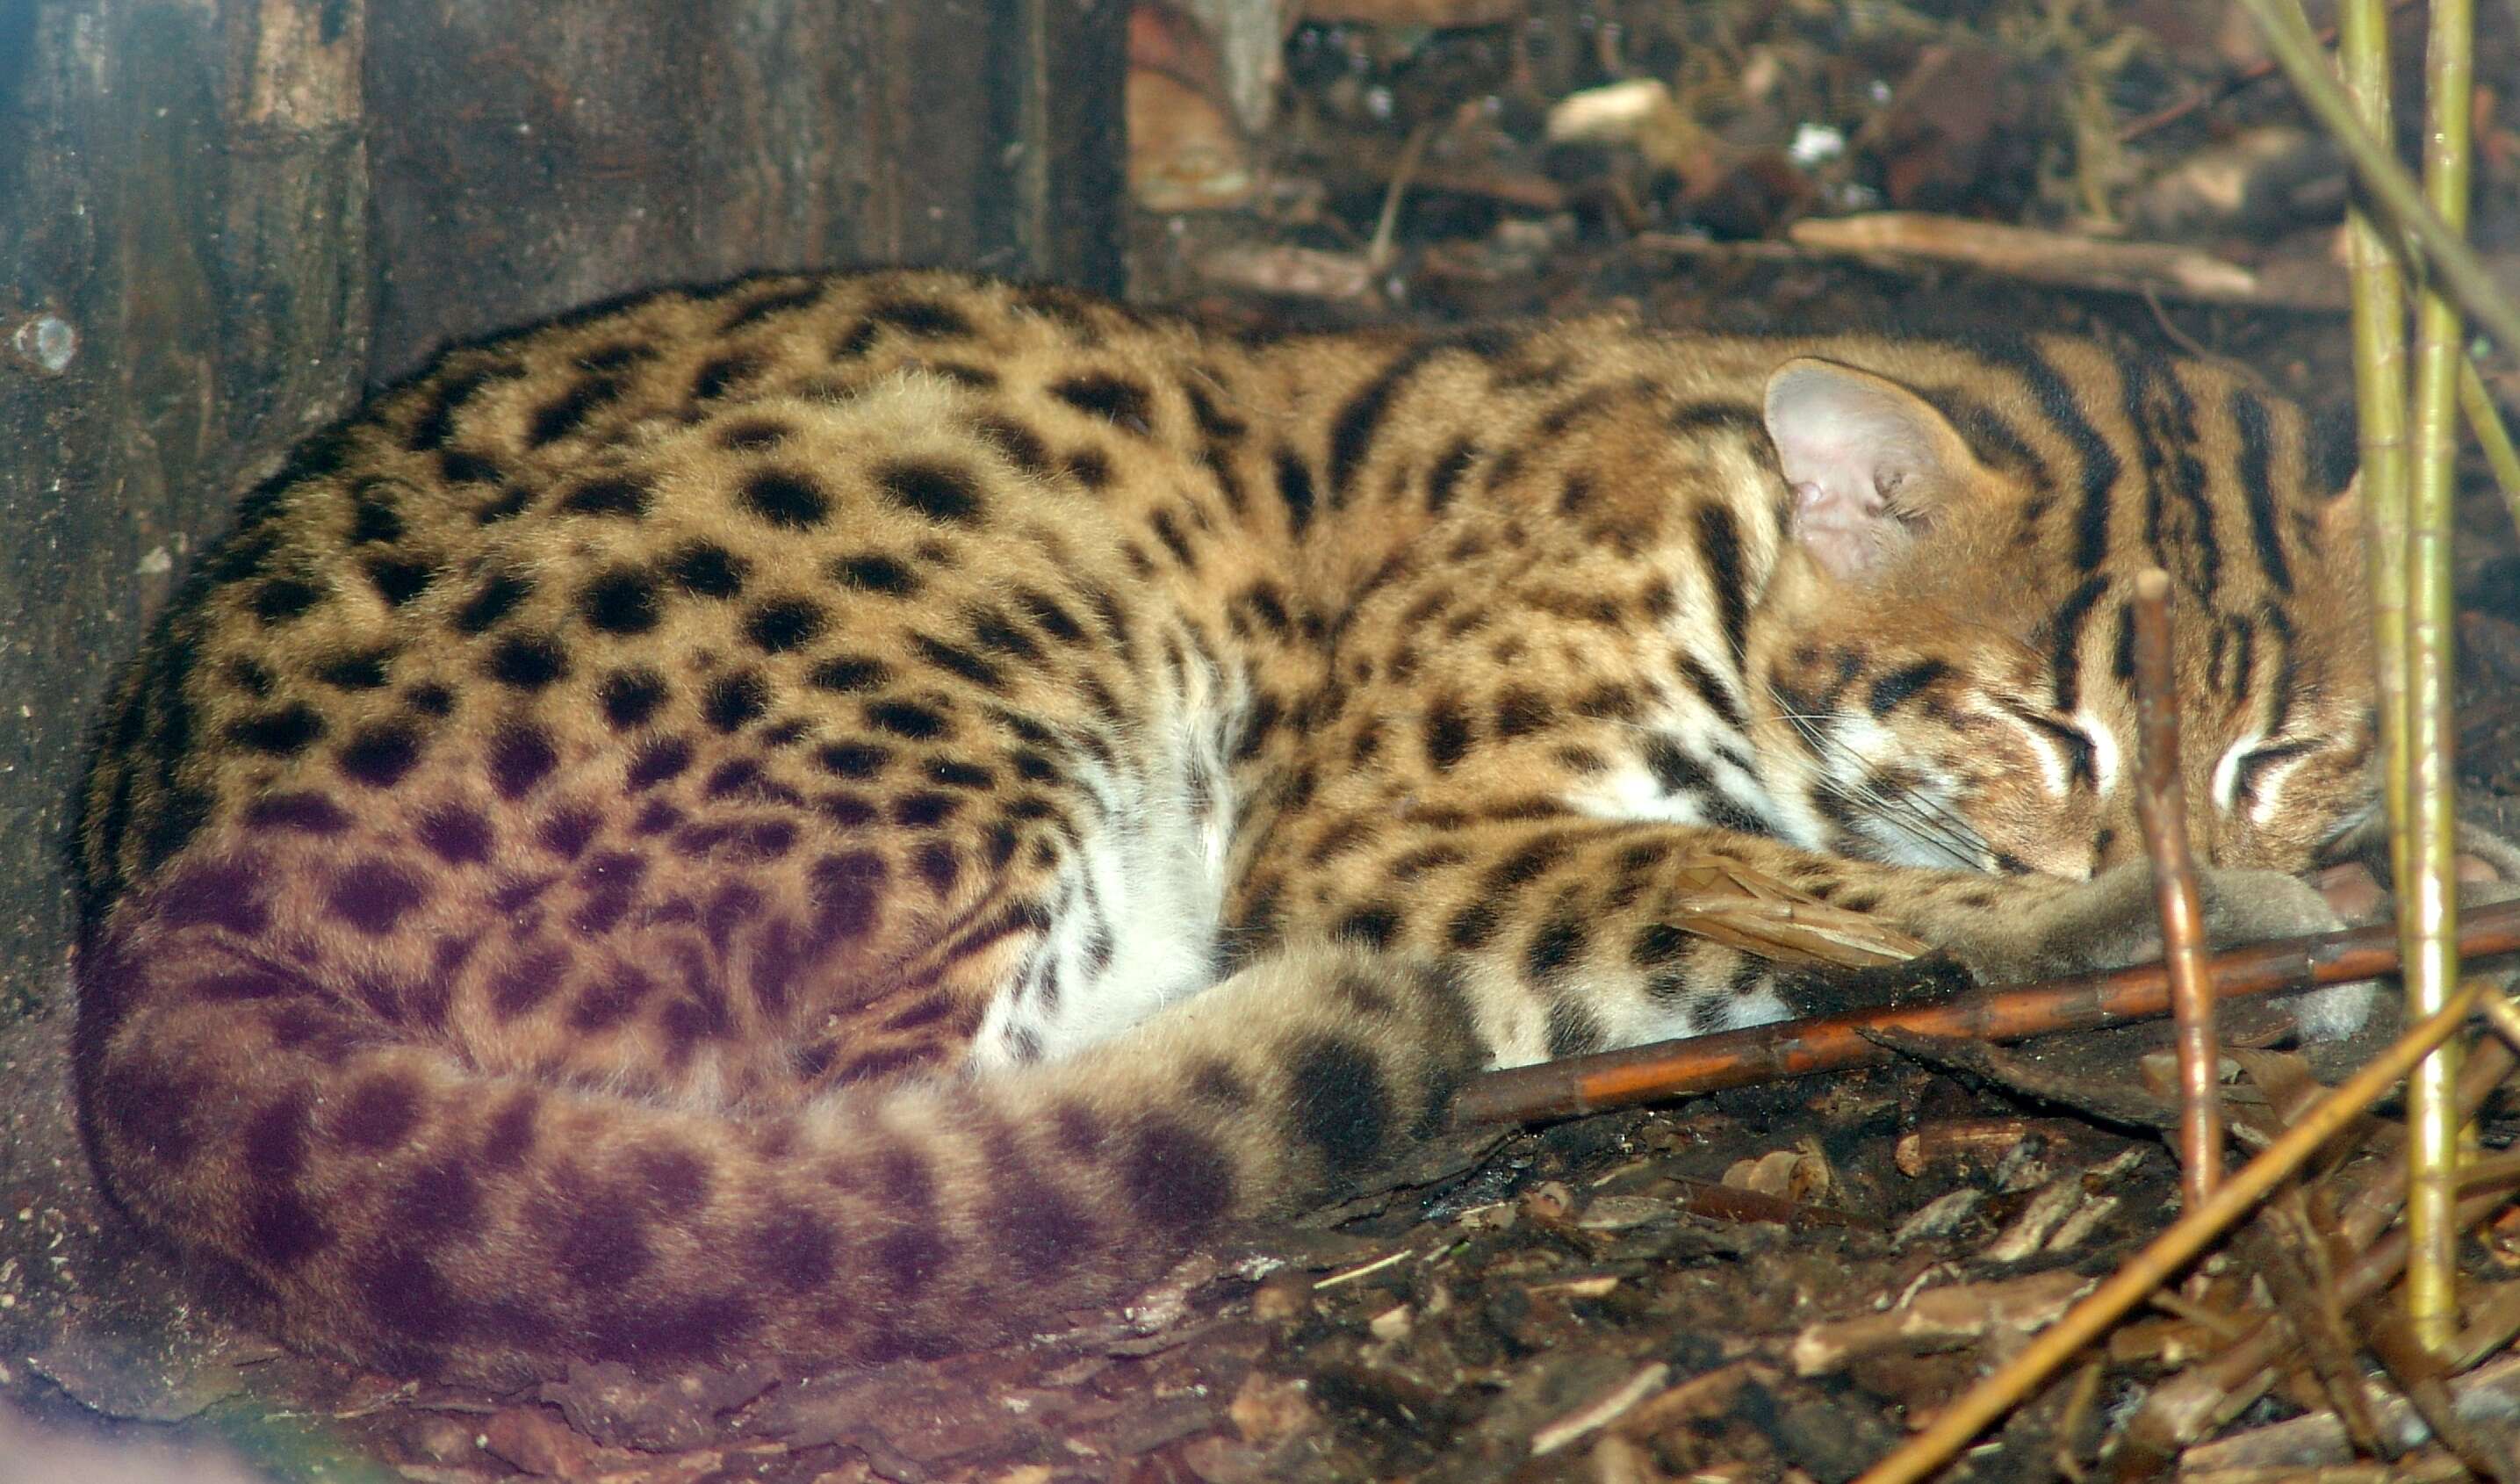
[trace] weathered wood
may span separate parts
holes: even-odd
[[[746,269],[894,261],[964,264],[1114,291],[1120,287],[1126,0],[427,0],[374,7],[357,0],[21,0],[0,4],[0,1013],[50,997],[71,922],[60,863],[85,729],[107,678],[244,489],[292,441],[444,343],[645,285],[721,277]]]
[[[348,404],[365,375],[367,178],[360,129],[358,0],[230,0],[224,4],[12,5],[0,45],[0,1011],[51,994],[70,920],[59,860],[84,731],[106,679],[254,470]]]
[[[421,0],[377,11],[368,66],[380,273],[373,371],[379,381],[405,374],[443,338],[476,334],[652,283],[717,279],[747,268],[861,262],[954,263],[1116,289],[1120,208],[1116,121],[1123,61],[1119,0],[925,0],[919,4],[745,0],[708,4],[562,0],[523,7],[472,0]]]

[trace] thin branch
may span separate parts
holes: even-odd
[[[1665,1042],[1485,1073],[1469,1082],[1456,1100],[1453,1117],[1458,1124],[1549,1119],[1893,1059],[1894,1053],[1868,1037],[1883,1030],[2011,1042],[2044,1033],[2089,1029],[2165,1013],[2171,1001],[2167,968],[2157,964],[2009,988],[1971,991],[1945,999]],[[2223,998],[2253,996],[2296,987],[2357,981],[2394,973],[2400,965],[2396,929],[2386,923],[2332,933],[2271,941],[2216,954],[2207,964]],[[2462,923],[2460,950],[2469,961],[2520,953],[2520,901],[2478,909]]]
[[[2206,965],[2202,901],[2188,836],[2169,612],[2171,579],[2166,571],[2152,566],[2136,575],[2133,594],[2134,651],[2139,758],[2137,787],[2138,810],[2152,870],[2175,1020],[2181,1095],[2179,1146],[2182,1162],[2182,1192],[2188,1209],[2200,1205],[2222,1180],[2224,1140],[2219,1086],[2220,1053],[2215,1024],[2214,986]]]
[[[1402,202],[1433,132],[1432,124],[1421,124],[1410,135],[1393,169],[1373,234],[1367,248],[1366,261],[1370,272],[1378,275],[1388,270],[1394,255],[1396,235]]]
[[[2126,1424],[2109,1475],[2114,1480],[2151,1478],[2168,1471],[2168,1459],[2271,1388],[2293,1343],[2289,1323],[2279,1314],[2269,1312],[2253,1332],[2208,1360],[2159,1383]],[[2336,1302],[2349,1308],[2382,1291],[2403,1273],[2407,1250],[2404,1230],[2386,1231],[2404,1200],[2406,1158],[2402,1141],[2397,1152],[2347,1170],[2341,1191],[2331,1191],[2335,1228],[2345,1248],[2362,1254],[2336,1277]],[[2458,1101],[2463,1115],[2471,1115],[2512,1072],[2520,1057],[2498,1040],[2486,1040],[2475,1047],[2462,1073]],[[2501,1209],[2510,1199],[2508,1189],[2468,1194],[2457,1211],[2462,1231]],[[2499,995],[2488,994],[2479,1003],[2489,1017],[2518,1015]]]
[[[2272,59],[2261,59],[2227,78],[2189,92],[2186,96],[2119,127],[2119,143],[2130,143],[2205,108],[2212,107],[2274,73],[2280,68]],[[2323,47],[2335,40],[2337,28],[2332,26],[2318,32],[2318,44]],[[2416,0],[2388,0],[2388,9],[2393,12],[2409,9]]]

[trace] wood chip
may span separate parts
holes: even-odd
[[[2038,1192],[2029,1202],[1978,1255],[1986,1261],[2006,1264],[2021,1262],[2046,1250],[2049,1240],[2088,1198],[2079,1177],[2056,1179]]]
[[[1889,1312],[1818,1323],[1806,1327],[1789,1345],[1788,1358],[1798,1375],[1810,1376],[1830,1373],[1861,1357],[1893,1353],[1921,1354],[1955,1347],[2002,1331],[2027,1333],[2049,1326],[2097,1282],[2071,1272],[2054,1272],[1997,1282],[1949,1285],[1925,1290]]]
[[[1952,1191],[1915,1211],[1892,1233],[1891,1241],[1894,1247],[1905,1247],[1918,1241],[1947,1237],[1990,1198],[1985,1191],[1971,1187]]]
[[[1669,1365],[1658,1362],[1645,1366],[1620,1387],[1538,1430],[1531,1439],[1531,1456],[1543,1457],[1595,1430],[1603,1427],[1663,1387],[1669,1373]]]
[[[2189,1471],[2321,1467],[2354,1463],[2343,1423],[2332,1412],[2323,1412],[2255,1429],[2185,1451],[2182,1477],[2191,1476]],[[2450,1382],[2456,1417],[2485,1427],[2502,1426],[2520,1406],[2520,1356],[2509,1356]],[[2412,1449],[2430,1441],[2430,1433],[2404,1399],[2391,1393],[2373,1399],[2374,1419],[2385,1442],[2395,1449]]]

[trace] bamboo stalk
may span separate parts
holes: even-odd
[[[2457,979],[2453,741],[2451,696],[2454,610],[2451,561],[2455,489],[2456,384],[2465,350],[2459,306],[2434,281],[2418,294],[2408,489],[2407,662],[2408,711],[2407,858],[2413,869],[2396,883],[2409,1015],[2432,1013],[2448,1002]],[[2457,1329],[2455,1203],[2458,1120],[2452,1101],[2455,1056],[2449,1048],[2418,1067],[2408,1083],[2409,1161],[2408,1317],[2414,1340],[2430,1351],[2446,1350]],[[2467,213],[2472,80],[2472,0],[2432,0],[2428,43],[2424,185],[2430,206],[2452,233],[2463,232]]]
[[[2407,428],[2405,303],[2396,254],[2382,225],[2358,206],[2349,216],[2349,247],[2363,513],[2374,633],[2374,658],[2393,879],[2408,882],[2414,869],[2409,739],[2412,730],[2408,671],[2408,534],[2409,478]],[[2374,140],[2393,140],[2386,11],[2380,0],[2345,0],[2340,11],[2340,62],[2361,126]],[[2428,1249],[2438,1254],[2444,1241],[2437,1189],[2429,1199],[2423,1224]],[[2428,1180],[2421,1159],[2410,1156],[2407,1164],[2409,1195]],[[2401,909],[2400,923],[2412,921]]]
[[[2391,834],[2393,879],[2404,879],[2410,868],[2401,822],[2409,817],[2407,803],[2406,532],[2408,476],[2405,303],[2397,258],[2382,225],[2358,206],[2349,215],[2349,253],[2364,528],[2375,635],[2374,660],[2383,744],[2383,778]],[[2343,69],[2362,125],[2375,139],[2393,138],[2386,11],[2380,0],[2344,0],[2340,14]]]
[[[2219,1082],[2220,1051],[2215,1024],[2214,985],[2206,964],[2202,903],[2188,835],[2169,612],[2171,581],[2167,572],[2154,566],[2136,574],[2133,596],[2135,685],[2138,727],[2138,810],[2152,869],[2174,1016],[2181,1096],[2179,1146],[2182,1162],[2182,1193],[2188,1210],[2202,1203],[2222,1180],[2224,1140]]]
[[[2501,292],[2479,259],[2425,202],[2423,193],[2383,143],[2359,125],[2352,101],[2326,71],[2322,56],[2298,10],[2298,0],[2237,0],[2257,22],[2271,50],[2304,104],[2344,150],[2358,176],[2401,227],[2415,237],[2437,276],[2458,301],[2494,335],[2506,354],[2520,354],[2520,309]]]
[[[1889,1029],[1922,1035],[2010,1041],[2059,1031],[2088,1029],[2165,1013],[2171,1001],[2166,968],[2157,964],[1782,1024],[1692,1037],[1484,1073],[1468,1082],[1455,1100],[1453,1118],[1459,1125],[1549,1119],[1893,1059],[1894,1054],[1868,1037]],[[2400,967],[2396,928],[2387,924],[2273,941],[2218,953],[2207,962],[2219,993],[2226,1000],[2303,986],[2349,982],[2391,974]],[[2520,901],[2480,908],[2463,922],[2461,950],[2470,961],[2520,953]]]

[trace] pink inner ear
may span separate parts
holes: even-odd
[[[1859,486],[1840,475],[1794,483],[1793,536],[1834,576],[1851,579],[1866,576],[1885,558],[1879,494],[1858,494]]]
[[[1883,565],[1907,531],[1889,506],[1888,492],[1909,474],[1933,463],[1930,429],[1918,426],[1918,417],[1934,415],[1908,395],[1861,372],[1816,360],[1798,358],[1772,375],[1766,394],[1766,422],[1794,499],[1793,535],[1833,576],[1863,579]]]

